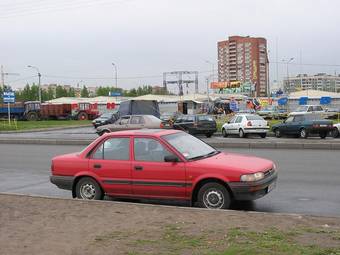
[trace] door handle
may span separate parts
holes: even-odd
[[[99,164],[94,164],[94,166],[93,167],[97,169],[100,169],[101,167],[101,165]]]
[[[134,166],[134,168],[136,171],[140,171],[144,169],[143,168],[142,166]]]

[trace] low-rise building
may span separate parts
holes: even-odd
[[[287,93],[291,93],[296,91],[307,90],[317,90],[333,92],[340,92],[340,75],[329,75],[325,73],[319,73],[315,75],[300,74],[294,77],[285,78],[283,82],[284,86],[284,91]]]

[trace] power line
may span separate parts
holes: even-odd
[[[325,64],[309,63],[300,63],[302,64],[298,63],[290,62],[289,65],[293,65],[300,66],[300,65],[305,66],[317,66],[334,67],[340,67],[340,64]],[[287,65],[287,63],[285,62],[270,61],[269,64],[273,63],[274,64],[278,64]]]
[[[18,79],[14,80],[7,81],[7,83],[11,83],[19,81],[21,81],[34,78],[38,76],[36,75],[34,76],[30,76]]]
[[[118,4],[125,3],[133,0],[117,0],[113,2],[109,0],[102,0],[90,1],[86,0],[86,3],[85,1],[76,3],[66,3],[61,6],[57,4],[58,5],[52,5],[38,6],[38,8],[34,7],[32,7],[24,9],[18,10],[16,7],[14,13],[13,11],[6,14],[0,15],[0,18],[6,19],[7,18],[24,16],[28,16],[34,14],[57,12],[69,10],[79,9],[82,7],[87,8],[85,7],[100,6]]]

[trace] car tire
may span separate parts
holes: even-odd
[[[88,120],[89,118],[88,114],[84,112],[82,112],[78,114],[77,119],[80,120]]]
[[[76,197],[80,199],[89,200],[102,200],[103,198],[103,192],[101,188],[97,182],[92,178],[88,177],[83,177],[77,182],[76,187]]]
[[[281,137],[281,133],[279,129],[278,128],[274,130],[275,137],[280,138]]]
[[[209,138],[214,134],[212,133],[207,133],[204,135],[208,138]]]
[[[336,128],[335,128],[332,133],[333,137],[335,138],[339,137],[339,130]]]
[[[218,183],[214,182],[210,182],[205,184],[199,189],[197,200],[198,202],[198,206],[202,208],[213,209],[227,209],[230,207],[231,201],[231,197],[227,189],[222,185]]]
[[[261,133],[260,136],[262,138],[266,138],[267,134],[265,133]]]
[[[306,130],[307,129],[302,128],[300,131],[300,137],[305,139],[308,138],[308,134]]]
[[[319,134],[319,135],[321,139],[325,139],[327,136],[327,132],[322,132],[320,133]]]
[[[246,135],[243,130],[244,129],[240,129],[239,132],[239,137],[241,138],[245,138],[246,136]]]
[[[107,133],[109,133],[111,132],[107,130],[103,130],[97,134],[99,134],[99,136],[101,136]]]
[[[225,129],[226,128],[222,128],[222,135],[223,137],[227,137],[228,135]]]

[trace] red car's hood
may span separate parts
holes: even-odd
[[[215,169],[231,171],[240,172],[246,174],[248,173],[263,172],[273,168],[273,162],[269,160],[252,156],[230,153],[222,152],[214,156],[200,160],[192,162],[192,163],[197,162],[201,165],[206,165],[206,169]]]

